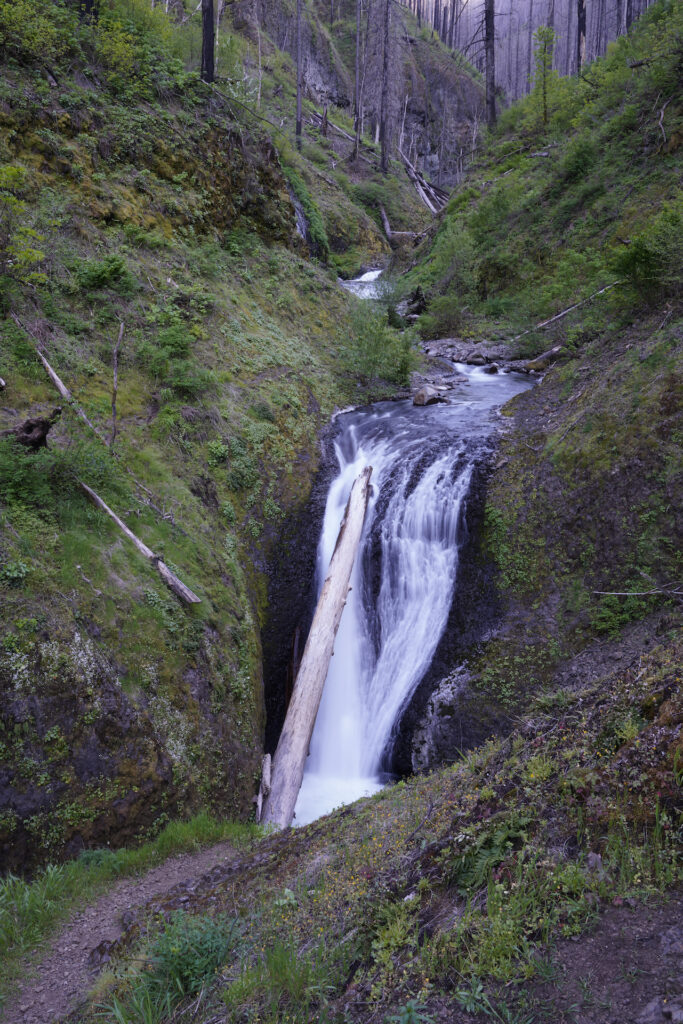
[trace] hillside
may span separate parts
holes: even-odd
[[[350,167],[315,127],[307,126],[301,155],[293,145],[293,63],[263,34],[260,52],[249,37],[224,23],[223,76],[209,89],[188,66],[197,35],[141,2],[111,3],[94,23],[80,20],[69,7],[44,0],[30,21],[15,4],[1,7],[0,271],[2,276],[2,405],[0,412],[2,647],[1,863],[15,870],[107,842],[120,845],[156,831],[170,817],[203,808],[242,818],[249,816],[262,753],[264,712],[260,632],[266,616],[266,567],[287,519],[304,505],[318,460],[317,436],[333,411],[368,392],[359,382],[351,299],[337,284],[335,268],[347,274],[389,258],[389,247],[378,226],[383,203],[397,226],[425,219],[406,175],[381,178],[373,144],[357,167]],[[78,481],[90,486],[201,600],[185,608],[111,521],[88,503]],[[45,447],[35,452],[16,446],[12,431],[29,417],[48,418],[61,402]],[[39,349],[73,395],[74,403],[63,402],[38,360]],[[404,341],[383,326],[379,334],[395,348],[383,363],[390,378]],[[251,69],[258,52],[264,56],[257,103]],[[115,357],[118,377],[115,440],[112,415]]]

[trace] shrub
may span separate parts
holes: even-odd
[[[182,996],[194,995],[225,961],[239,934],[234,920],[223,917],[192,917],[179,910],[149,948],[148,958],[151,968],[146,983],[150,989]]]
[[[58,62],[68,53],[77,37],[78,24],[74,13],[69,11],[63,3],[52,0],[0,0],[0,52],[9,54],[23,61]]]
[[[413,349],[411,335],[406,333],[400,334],[388,325],[385,314],[371,309],[364,305],[356,308],[352,314],[350,335],[342,341],[348,365],[353,371],[368,381],[379,377],[397,384],[407,384],[415,362],[415,354]]]
[[[665,205],[661,211],[648,225],[644,231],[633,239],[629,245],[618,252],[612,262],[616,273],[626,278],[631,288],[645,298],[652,299],[675,292],[683,274],[683,201],[679,200]]]
[[[570,142],[560,167],[562,177],[565,182],[572,182],[585,175],[595,164],[597,157],[597,151],[593,139],[580,136]]]
[[[78,262],[75,271],[75,276],[79,287],[84,291],[97,290],[108,287],[123,296],[131,296],[137,288],[136,282],[129,270],[125,260],[121,255],[111,254],[100,260],[82,260]]]

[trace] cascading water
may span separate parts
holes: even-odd
[[[383,759],[394,725],[429,667],[446,626],[454,592],[463,527],[463,513],[474,466],[487,453],[495,426],[495,409],[529,384],[528,380],[509,374],[487,375],[483,370],[458,366],[468,382],[457,385],[446,404],[417,409],[410,401],[383,403],[339,415],[336,448],[339,471],[330,488],[318,551],[317,576],[322,586],[353,481],[364,466],[373,466],[373,491],[361,543],[314,730],[304,778],[296,809],[296,823],[305,824],[335,807],[381,788]]]

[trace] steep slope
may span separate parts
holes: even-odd
[[[243,75],[256,50],[246,34],[226,43],[232,70],[211,90],[184,68],[193,47],[192,25],[179,27],[143,2],[101,4],[98,21],[79,20],[73,8],[43,0],[28,17],[22,5],[0,4],[3,69],[0,87],[0,242],[2,397],[0,412],[0,582],[3,610],[1,635],[0,863],[14,870],[76,854],[84,847],[128,843],[201,806],[242,819],[250,814],[262,747],[264,721],[260,636],[266,605],[265,568],[286,517],[304,504],[318,460],[317,435],[334,408],[362,395],[354,363],[352,301],[325,262],[333,254],[350,269],[389,255],[376,221],[306,153],[297,154],[281,129],[270,135]],[[93,487],[134,533],[200,597],[200,604],[185,606],[168,591],[155,570],[102,512],[89,505],[78,481]],[[293,92],[290,60],[271,47],[261,111],[275,118],[277,83]],[[48,418],[61,402],[45,446],[34,452],[17,444],[12,431],[30,417]],[[38,358],[42,351],[95,429],[58,396]],[[415,193],[406,179],[387,182],[397,215],[416,206]],[[294,198],[307,216],[308,244],[297,234]],[[118,376],[115,442],[112,412],[115,350]]]
[[[667,42],[681,35],[680,7],[658,5],[588,73],[592,85],[554,81],[555,119],[543,135],[535,96],[509,113],[509,124],[527,127],[519,138],[504,127],[453,199],[403,288],[406,293],[420,282],[428,296],[428,310],[417,320],[430,352],[456,358],[506,362],[541,376],[538,387],[522,395],[505,410],[509,426],[482,502],[483,527],[475,559],[493,570],[502,611],[498,626],[484,641],[456,651],[457,662],[434,696],[422,689],[405,716],[400,744],[403,770],[454,758],[466,738],[501,727],[525,707],[531,691],[593,676],[622,649],[630,655],[679,618],[680,600],[671,592],[681,575],[681,307],[676,293],[683,271],[680,192],[680,52]],[[558,129],[572,121],[576,128],[562,141]]]

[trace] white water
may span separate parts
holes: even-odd
[[[324,580],[353,481],[365,465],[373,465],[373,491],[358,556],[316,722],[303,782],[296,808],[296,824],[302,824],[382,787],[382,758],[401,713],[429,667],[446,626],[454,592],[463,527],[463,513],[474,465],[484,454],[494,428],[497,407],[529,384],[514,375],[489,375],[478,369],[459,366],[470,382],[451,392],[450,404],[417,409],[410,401],[383,403],[339,415],[336,448],[339,471],[330,488],[318,551],[318,581]]]
[[[358,297],[364,299],[374,299],[379,297],[380,291],[382,286],[378,280],[383,272],[381,269],[373,269],[354,279],[346,281],[341,281],[342,286],[353,293]]]

